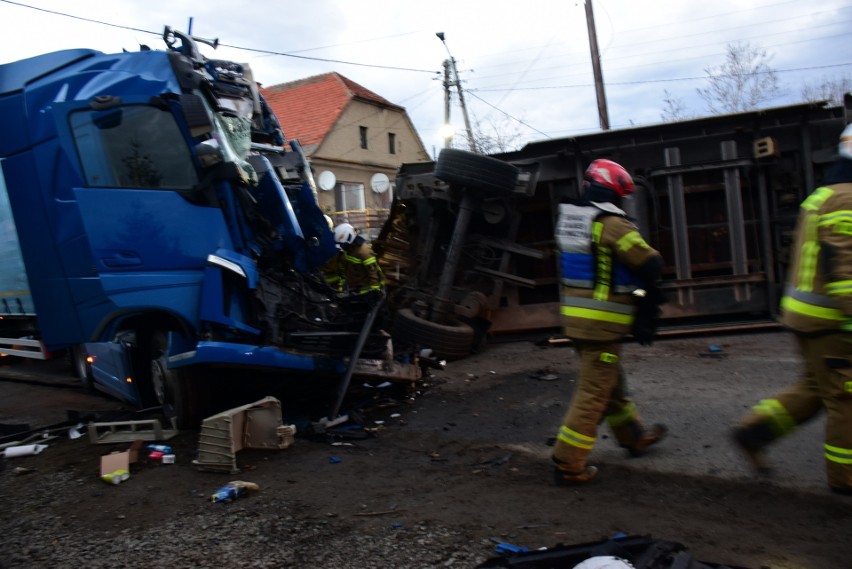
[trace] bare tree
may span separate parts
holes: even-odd
[[[852,76],[848,75],[832,78],[823,77],[819,83],[806,83],[802,85],[801,93],[803,100],[808,102],[823,101],[828,101],[830,105],[835,106],[842,104],[844,96],[844,94],[852,92]]]
[[[708,85],[706,88],[698,88],[697,92],[705,102],[710,113],[719,114],[739,112],[753,110],[782,95],[777,74],[770,66],[772,57],[767,54],[766,50],[758,46],[753,46],[748,42],[728,43],[725,62],[718,66],[705,67]]]
[[[691,118],[693,117],[686,112],[687,106],[681,98],[676,97],[667,90],[664,90],[664,96],[663,100],[664,106],[661,115],[661,119],[665,122],[674,122]]]
[[[522,144],[520,127],[518,123],[505,118],[499,121],[487,116],[483,119],[475,118],[472,127],[473,137],[480,154],[491,154],[507,152],[518,150]],[[454,147],[462,148],[467,147],[467,136],[457,133],[454,138]]]

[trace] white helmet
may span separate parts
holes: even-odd
[[[334,232],[335,242],[342,244],[347,244],[352,243],[355,239],[357,234],[355,228],[351,225],[347,223],[343,223],[334,228]]]
[[[632,569],[634,566],[626,560],[612,556],[595,556],[587,559],[579,564],[574,566],[574,569]]]
[[[845,127],[845,128],[841,134],[838,149],[838,153],[843,157],[850,159],[852,159],[852,123],[851,123]]]

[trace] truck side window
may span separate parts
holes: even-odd
[[[98,111],[90,110],[74,112],[69,118],[88,187],[110,187],[144,189],[168,189],[172,190],[191,189],[198,181],[189,147],[171,113],[154,107],[139,105]]]

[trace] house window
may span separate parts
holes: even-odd
[[[388,133],[388,145],[389,153],[392,154],[396,154],[396,137],[395,133]]]
[[[336,199],[338,212],[346,212],[366,209],[364,189],[364,184],[350,183],[338,183],[336,187]]]
[[[363,150],[368,148],[368,129],[364,126],[359,127],[360,139],[360,146]]]

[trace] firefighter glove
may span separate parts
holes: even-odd
[[[642,345],[651,345],[654,339],[656,334],[658,318],[660,314],[660,309],[655,299],[646,296],[637,300],[635,317],[632,328],[632,333],[635,339]]]

